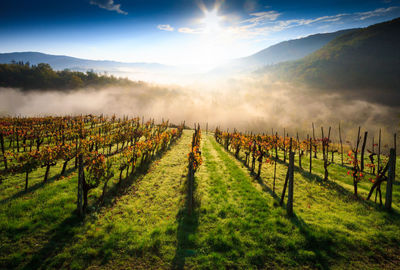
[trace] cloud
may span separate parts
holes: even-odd
[[[90,4],[93,5],[95,5],[103,9],[105,9],[111,11],[115,11],[120,14],[127,15],[128,13],[122,10],[121,10],[120,6],[121,6],[120,4],[116,4],[115,5],[114,0],[90,0]]]
[[[389,12],[390,12],[398,8],[399,7],[389,7],[387,8],[381,8],[371,11],[366,12],[362,12],[356,13],[359,17],[359,20],[363,20],[374,17],[382,16]]]
[[[332,23],[350,23],[356,21],[361,21],[375,17],[382,17],[392,15],[394,11],[398,11],[400,7],[390,7],[386,8],[380,8],[365,12],[345,13],[327,16],[323,16],[315,18],[306,18],[282,20],[278,20],[278,17],[282,14],[276,11],[270,11],[254,12],[249,14],[250,18],[241,21],[236,24],[229,27],[229,31],[235,34],[236,37],[244,39],[253,38],[261,36],[267,36],[272,33],[286,30],[291,28],[303,26],[314,25],[322,26],[331,24]]]
[[[203,32],[204,30],[205,29],[197,28],[197,29],[187,27],[183,27],[178,29],[178,30],[180,33],[191,34],[198,34]]]
[[[242,23],[246,23],[246,22],[258,24],[262,23],[266,21],[274,21],[282,14],[272,10],[270,11],[266,11],[260,12],[250,13],[250,16],[252,16],[252,18],[242,21]]]
[[[169,25],[170,24],[166,24],[164,25],[159,25],[156,27],[160,30],[167,31],[174,31],[174,28]]]

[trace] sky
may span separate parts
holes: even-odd
[[[246,56],[282,41],[306,36],[311,34],[335,31],[350,28],[362,27],[400,17],[400,0],[314,1],[295,1],[227,0],[223,1],[197,0],[179,0],[175,1],[159,0],[43,0],[2,0],[0,7],[0,52],[37,51],[52,54],[66,55],[88,59],[100,59],[127,62],[155,62],[169,65],[207,69],[214,67],[230,59]]]

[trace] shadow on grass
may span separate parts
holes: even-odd
[[[299,254],[298,250],[288,249],[289,257],[296,258],[298,265],[309,265],[313,268],[326,269],[330,269],[332,264],[336,261],[346,259],[341,254],[341,250],[357,250],[357,243],[352,242],[345,236],[340,234],[334,230],[321,227],[317,225],[308,224],[300,217],[295,213],[291,216],[286,216],[289,221],[294,225],[305,238],[305,242],[304,251],[312,251],[314,256],[304,256],[308,253]],[[379,210],[383,219],[393,222],[399,222],[400,216],[398,212],[393,210],[389,212],[383,210],[376,204],[370,201],[367,201],[361,198],[355,198],[352,192],[348,190],[339,184],[331,180],[325,181],[320,176],[308,172],[295,165],[294,169],[304,177],[306,181],[314,182],[338,192],[338,197],[345,201],[356,201],[368,209],[374,209]],[[253,179],[257,180],[264,192],[268,192],[274,198],[278,201],[280,200],[280,195],[276,194],[270,187],[265,184],[262,178],[252,174]],[[239,157],[238,160],[242,162],[245,167],[250,171],[250,168],[245,164],[245,160]],[[289,165],[278,158],[277,162],[282,165],[288,166]],[[227,151],[231,156],[236,158],[232,152]],[[286,208],[285,204],[281,207]],[[275,202],[275,206],[279,205]]]
[[[315,226],[310,227],[306,222],[295,214],[291,216],[284,215],[293,225],[299,229],[300,234],[302,234],[305,240],[301,250],[302,251],[311,251],[314,255],[308,257],[305,252],[301,253],[299,249],[295,249],[289,248],[285,251],[290,258],[294,258],[299,265],[308,265],[312,268],[329,269],[332,261],[336,259],[340,258],[338,246],[343,246],[349,244],[345,239],[341,238],[339,243],[338,240],[338,236],[331,232],[323,230]],[[280,207],[285,208],[286,204],[279,206],[280,196],[272,190],[269,186],[265,184],[262,177],[257,177],[257,175],[253,173],[251,177],[258,182],[264,192],[268,192],[276,201],[274,204],[275,207]],[[245,164],[245,160],[239,157],[237,159],[242,162],[245,167],[250,171],[252,170]],[[232,155],[231,156],[236,158],[232,152],[224,150],[228,153]],[[277,162],[284,164],[289,165],[280,160]]]
[[[80,226],[85,222],[90,222],[90,212],[98,210],[95,206],[91,211],[88,209],[86,213],[86,218],[82,220],[75,211],[71,213],[71,215],[62,222],[54,229],[49,232],[49,239],[46,245],[43,246],[38,252],[34,254],[30,262],[25,265],[22,269],[38,269],[57,268],[57,261],[51,260],[59,253],[70,243],[74,240],[79,226]],[[122,181],[121,185],[115,185],[107,194],[103,207],[112,207],[112,206],[116,200],[111,200],[113,198],[122,196],[136,180],[144,176],[149,170],[152,163],[162,157],[179,139],[169,145],[165,151],[160,151],[152,157],[148,163],[141,164],[135,171]],[[88,258],[85,263],[90,263],[90,259]],[[95,202],[95,204],[99,205],[100,201]],[[58,264],[63,264],[62,259]],[[55,178],[50,180],[54,181]],[[102,262],[105,263],[106,259]]]
[[[100,197],[95,203],[96,208],[104,207],[105,208],[111,208],[115,203],[117,201],[112,199],[117,198],[122,196],[127,193],[129,189],[131,189],[132,185],[137,182],[145,176],[149,171],[153,163],[161,159],[180,139],[179,137],[178,139],[168,145],[168,147],[164,150],[160,151],[152,156],[148,162],[140,162],[139,166],[135,168],[133,172],[129,173],[126,177],[121,179],[121,184],[116,184],[111,187],[109,187],[105,194],[103,202]]]
[[[78,226],[82,224],[82,219],[74,212],[72,212],[70,217],[67,218],[62,222],[54,229],[50,233],[50,238],[47,243],[42,247],[22,269],[39,269],[58,268],[54,265],[49,266],[50,261],[46,259],[51,259],[61,251],[62,251],[65,246],[72,241],[75,234],[75,230]]]
[[[187,187],[188,177],[187,177],[185,193],[186,194],[184,206],[180,209],[176,217],[178,222],[177,235],[177,246],[174,257],[172,263],[172,269],[184,269],[185,267],[186,257],[196,256],[195,243],[195,238],[192,236],[196,233],[199,223],[199,201],[195,199],[193,209],[191,215],[188,214],[188,191]],[[193,194],[195,194],[197,184],[195,184]]]
[[[291,217],[288,217],[292,224],[298,228],[300,232],[305,238],[306,242],[303,250],[311,250],[316,256],[312,258],[307,258],[304,263],[308,264],[311,263],[318,268],[323,269],[329,269],[332,262],[337,260],[342,257],[339,252],[342,249],[339,247],[346,247],[350,248],[352,244],[343,237],[341,237],[334,233],[328,231],[324,231],[320,229],[315,226],[309,226],[302,218],[298,216],[294,213]],[[293,251],[293,256],[296,257],[298,256],[297,251]]]
[[[246,160],[239,156],[237,158],[231,151],[227,151],[224,147],[223,149],[234,158],[241,162],[243,166],[247,168],[250,173],[251,177],[256,180],[263,190],[263,191],[268,193],[275,199],[279,201],[280,199],[280,198],[270,187],[265,184],[262,178],[263,177],[257,177],[256,173],[251,173],[251,169],[250,167],[246,165],[245,161]],[[282,162],[284,161],[281,162],[284,164],[286,164]]]
[[[351,201],[355,201],[367,208],[373,208],[376,210],[382,211],[384,209],[380,205],[370,200],[367,200],[360,196],[360,193],[356,198],[354,193],[350,191],[341,185],[334,181],[330,180],[325,180],[320,176],[316,174],[306,171],[300,168],[296,165],[294,165],[295,171],[301,174],[304,178],[306,180],[310,182],[315,182],[328,189],[332,189],[336,191],[338,195],[343,201],[347,202]],[[390,212],[398,218],[400,218],[400,214],[394,210]],[[287,164],[280,160],[276,161],[280,164],[287,165]]]
[[[2,205],[10,201],[26,195],[29,193],[33,192],[41,188],[47,184],[51,183],[59,179],[61,175],[59,174],[58,174],[51,177],[45,182],[41,181],[33,185],[28,187],[27,191],[25,191],[25,189],[18,192],[9,197],[4,199],[0,201],[0,205]],[[70,175],[75,169],[72,167],[65,171],[64,176],[64,177]]]

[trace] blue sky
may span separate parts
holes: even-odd
[[[395,18],[400,16],[400,0],[358,1],[273,1],[239,0],[212,1],[190,0],[167,1],[159,0],[72,0],[66,1],[43,0],[11,1],[2,1],[0,12],[0,52],[25,51],[37,51],[55,54],[61,54],[90,59],[104,59],[131,62],[156,62],[173,65],[212,67],[228,59],[249,55],[278,42],[321,32],[329,32],[348,28],[361,27]]]

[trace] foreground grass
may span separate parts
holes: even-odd
[[[346,174],[349,168],[333,163],[329,168],[329,181],[323,181],[323,161],[319,159],[313,159],[313,167],[312,174],[308,173],[309,158],[303,158],[303,169],[298,168],[298,160],[296,157],[295,162],[294,185],[294,207],[296,224],[307,236],[310,232],[320,236],[308,242],[318,256],[316,265],[334,269],[398,269],[400,261],[400,234],[399,193],[398,184],[394,185],[393,200],[393,211],[388,212],[371,201],[364,201],[371,186],[370,182],[366,181],[359,183],[359,198],[354,197],[351,177]],[[260,189],[280,199],[288,164],[278,160],[275,192],[273,192],[273,181],[274,165],[263,165],[260,179],[255,180]],[[383,196],[387,187],[383,184],[382,189]],[[243,152],[239,159],[245,159]],[[279,159],[283,160],[282,152]]]
[[[188,267],[214,269],[238,268],[243,269],[272,268],[296,268],[301,267],[305,268],[314,265],[318,256],[310,249],[307,238],[296,225],[294,220],[287,217],[284,210],[276,204],[271,196],[259,190],[254,184],[248,172],[216,143],[212,137],[208,136],[203,141],[203,152],[204,164],[197,176],[198,185],[197,192],[200,202],[198,210],[199,224],[196,235],[192,236],[192,245],[197,251],[196,256],[190,258],[187,263]]]
[[[98,209],[94,203],[98,191],[93,192],[91,212],[83,222],[75,217],[76,177],[71,167],[67,179],[55,180],[58,169],[52,169],[52,179],[47,185],[41,185],[42,171],[32,174],[32,189],[27,195],[14,187],[21,179],[8,178],[0,190],[0,269],[11,269],[233,269],[400,269],[400,216],[398,210],[398,185],[394,187],[394,211],[388,214],[373,203],[354,199],[351,188],[351,180],[346,175],[347,168],[337,165],[330,165],[330,181],[326,183],[321,181],[323,170],[321,160],[314,160],[313,174],[309,174],[297,168],[295,172],[294,217],[288,217],[284,208],[279,206],[276,197],[280,196],[287,167],[283,162],[277,163],[276,193],[272,191],[273,166],[264,164],[260,180],[253,178],[243,164],[217,144],[212,136],[203,134],[201,149],[204,163],[196,174],[195,202],[196,209],[192,216],[187,216],[186,197],[187,156],[191,140],[191,131],[185,131],[183,137],[160,158],[147,169],[128,179],[122,193],[113,193],[104,207]],[[363,182],[360,186],[360,193],[363,197],[370,186]],[[307,167],[308,161],[305,157],[302,166]]]
[[[174,145],[161,160],[166,160],[167,164],[159,168],[157,159],[150,168],[144,167],[140,169],[132,176],[123,179],[122,187],[118,187],[118,173],[109,185],[108,196],[105,201],[106,205],[100,209],[97,200],[101,193],[101,187],[92,191],[90,197],[89,216],[83,221],[77,218],[75,213],[76,203],[77,174],[71,161],[68,169],[68,176],[60,179],[58,175],[61,169],[61,164],[51,169],[48,183],[42,184],[44,171],[40,169],[31,174],[28,193],[23,192],[23,175],[9,176],[0,187],[0,269],[9,269],[16,268],[20,269],[55,268],[61,267],[68,268],[82,268],[92,263],[89,259],[93,254],[93,249],[84,250],[77,255],[82,260],[76,259],[68,253],[71,246],[80,239],[91,239],[91,229],[101,217],[107,218],[109,214],[113,215],[112,209],[121,204],[128,195],[122,196],[120,195],[135,192],[136,183],[146,183],[143,177],[148,175],[155,180],[154,190],[144,192],[148,196],[155,196],[158,182],[162,183],[162,178],[166,175],[172,179],[173,177],[163,170],[170,167],[168,155],[176,155],[182,158],[173,165],[179,165],[184,170],[186,164],[185,160],[191,132],[185,132],[184,137]],[[99,251],[105,263],[108,259],[107,250]],[[175,171],[180,175],[184,173],[172,166],[168,172]],[[138,207],[138,213],[149,207]],[[148,218],[142,217],[143,222],[152,222]],[[135,195],[140,203],[141,192]],[[112,224],[119,226],[118,222]],[[111,249],[115,252],[114,245]],[[100,231],[97,227],[94,231]],[[153,204],[158,205],[156,200]],[[140,225],[146,227],[145,223]]]

